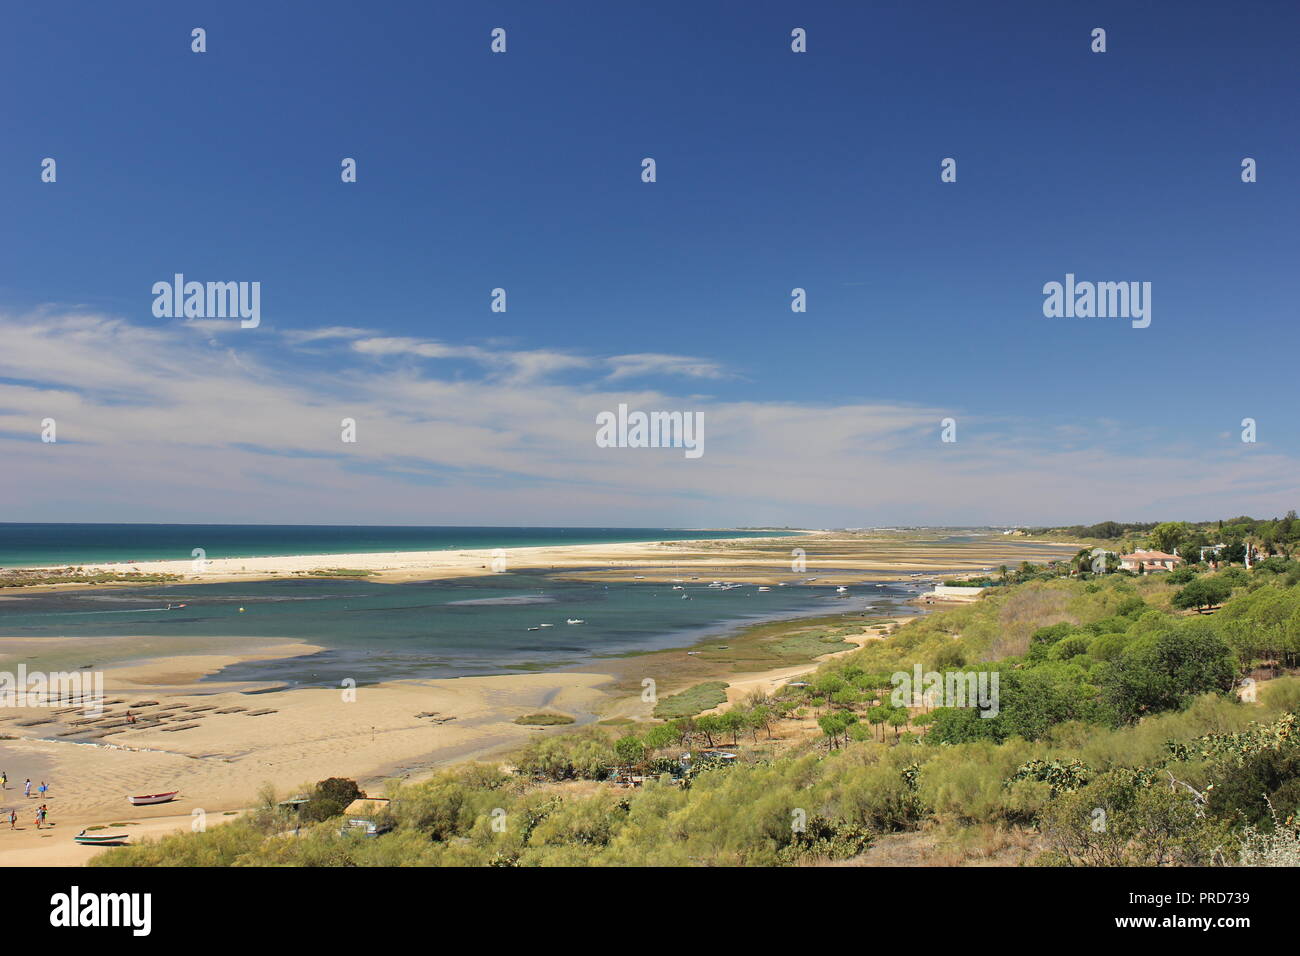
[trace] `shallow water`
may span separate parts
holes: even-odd
[[[92,653],[94,638],[133,636],[167,638],[183,648],[189,638],[200,651],[204,638],[239,637],[299,640],[323,647],[321,654],[281,661],[260,661],[228,667],[215,680],[275,680],[298,684],[333,684],[347,676],[363,683],[399,678],[430,678],[552,669],[637,652],[681,646],[758,621],[867,610],[878,605],[882,614],[898,611],[893,601],[916,593],[901,586],[874,587],[874,581],[852,586],[848,596],[839,596],[832,585],[792,585],[759,592],[754,584],[723,591],[692,581],[676,592],[668,584],[640,582],[605,585],[553,579],[547,575],[517,573],[470,579],[392,584],[338,580],[292,580],[134,588],[128,590],[28,593],[0,603],[0,636],[82,638]]]

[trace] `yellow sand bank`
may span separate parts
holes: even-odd
[[[609,675],[570,672],[396,682],[354,689],[297,689],[248,694],[223,689],[216,693],[174,692],[171,688],[240,659],[231,655],[190,655],[148,661],[107,670],[105,680],[110,704],[99,726],[113,726],[129,708],[141,723],[97,739],[75,741],[52,736],[84,713],[61,714],[55,722],[21,728],[21,722],[51,716],[47,709],[8,709],[0,720],[0,732],[17,738],[3,741],[0,757],[10,788],[0,794],[0,864],[80,862],[93,850],[67,848],[82,827],[168,818],[187,826],[192,812],[200,809],[213,824],[226,812],[250,805],[267,782],[285,797],[307,784],[332,776],[350,777],[377,793],[386,779],[417,775],[434,767],[507,749],[542,731],[512,723],[516,716],[551,708],[587,720],[601,695],[596,689]],[[126,796],[180,790],[175,802],[151,807],[131,807]],[[50,830],[35,831],[36,786],[47,782]],[[17,807],[21,831],[8,829],[7,812]],[[304,647],[281,645],[243,659]],[[33,797],[22,797],[24,778],[33,780]]]

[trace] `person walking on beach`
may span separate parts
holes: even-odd
[[[30,779],[26,779],[24,786],[24,797],[30,798],[31,784]]]
[[[48,786],[43,780],[38,787],[39,798],[43,800],[48,790]]]
[[[11,830],[16,829],[17,814],[16,809],[11,809],[9,812],[9,821]]]
[[[0,789],[7,789],[7,771],[0,771]]]

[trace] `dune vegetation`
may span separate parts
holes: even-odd
[[[0,588],[17,588],[75,584],[150,584],[173,583],[181,580],[181,575],[164,573],[120,570],[104,571],[89,571],[82,567],[66,567],[62,568],[0,568]]]
[[[424,781],[390,785],[377,838],[341,828],[341,817],[296,824],[272,796],[234,822],[100,855],[96,865],[767,865],[891,862],[903,846],[916,862],[1063,865],[1300,865],[1300,740],[1294,730],[1300,695],[1300,564],[1273,558],[1253,568],[1193,566],[1162,574],[1093,573],[1080,568],[1023,568],[973,602],[914,619],[891,634],[825,663],[813,674],[715,713],[698,715],[707,689],[688,688],[676,718],[541,734],[503,765],[469,764]],[[953,703],[950,689],[977,685],[997,696]],[[900,676],[925,675],[928,691],[899,694]]]

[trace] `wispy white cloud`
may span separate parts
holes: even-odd
[[[477,364],[496,377],[518,383],[535,381],[563,371],[586,368],[594,364],[593,359],[562,351],[542,349],[526,350],[494,349],[470,345],[451,345],[433,340],[398,337],[373,336],[355,340],[350,345],[356,352],[373,357],[419,358],[437,360],[463,360]]]
[[[1260,444],[1222,443],[1210,448],[1178,448],[1149,432],[1117,449],[1118,422],[1059,430],[1051,420],[983,421],[971,410],[875,401],[827,405],[790,401],[729,401],[626,386],[642,369],[704,381],[725,373],[709,362],[665,355],[593,357],[556,350],[460,345],[338,328],[291,339],[262,328],[216,339],[184,324],[138,326],[110,316],[44,313],[34,316],[0,315],[0,478],[1,520],[146,520],[524,524],[689,525],[774,522],[812,524],[1046,522],[1283,511],[1293,505],[1296,460]],[[623,402],[643,410],[703,411],[706,455],[689,461],[676,449],[604,449],[595,445],[595,417]],[[959,418],[959,442],[939,442],[940,418]],[[358,443],[340,442],[341,419],[357,420]],[[56,419],[59,443],[40,442],[40,422]],[[341,359],[321,371],[320,347]]]
[[[709,379],[723,379],[727,376],[720,364],[703,359],[671,354],[651,353],[616,355],[606,361],[614,368],[607,377],[608,381],[653,375],[670,375]]]
[[[315,329],[298,330],[296,329],[286,330],[281,333],[286,340],[295,344],[303,344],[320,341],[357,339],[375,335],[372,330],[343,326],[332,326]]]

